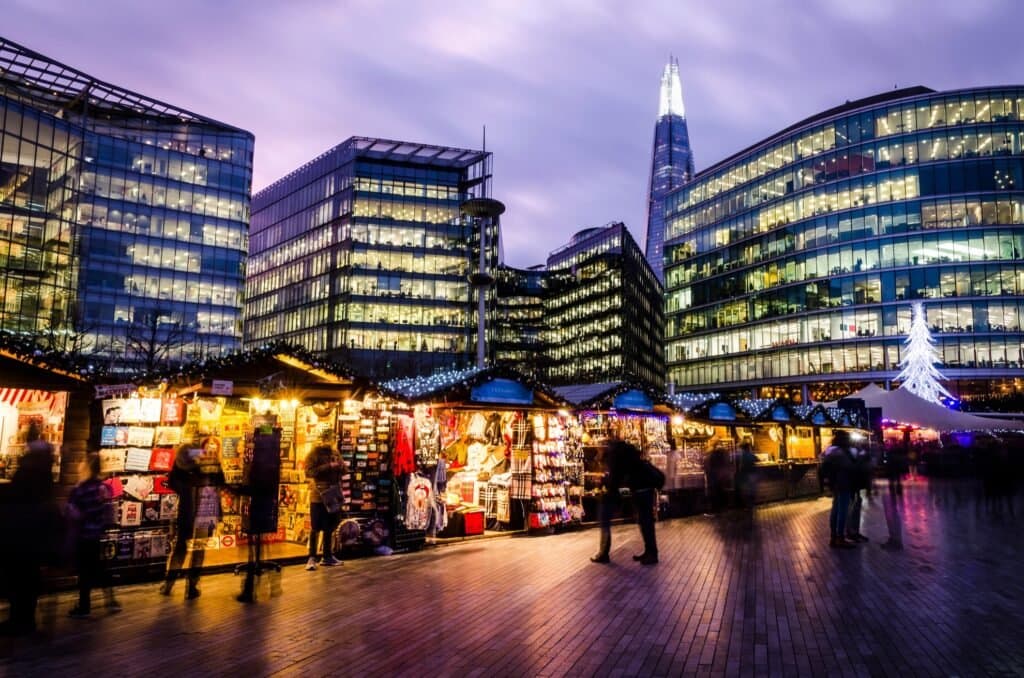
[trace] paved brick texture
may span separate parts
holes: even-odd
[[[935,676],[1024,675],[1024,576],[1020,525],[1007,506],[989,506],[977,499],[971,482],[910,482],[892,503],[882,483],[865,506],[863,531],[872,541],[849,550],[829,549],[827,520],[830,501],[824,498],[758,508],[754,513],[680,519],[658,523],[661,563],[645,567],[631,561],[641,542],[635,524],[614,527],[611,566],[589,563],[599,538],[596,529],[542,537],[499,538],[393,556],[346,562],[344,566],[310,572],[294,566],[261,582],[256,605],[235,603],[241,580],[230,575],[210,575],[201,583],[201,599],[185,602],[181,584],[171,599],[158,595],[156,584],[126,587],[119,593],[125,611],[115,615],[95,607],[92,620],[68,619],[72,594],[47,598],[42,602],[43,630],[30,638],[0,639],[0,673],[13,676],[319,675],[500,676],[598,675],[624,676],[693,675]],[[887,551],[880,544],[899,528],[905,548]]]

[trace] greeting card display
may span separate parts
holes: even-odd
[[[123,449],[107,449],[99,451],[101,473],[110,473],[125,471],[125,465],[126,451]]]
[[[177,399],[163,400],[160,420],[162,424],[169,425],[179,425],[183,423],[185,419],[186,404],[183,400]]]
[[[172,469],[175,454],[175,450],[171,448],[159,448],[153,448],[150,454],[149,463],[149,470],[156,471],[168,471]]]
[[[150,467],[150,462],[152,453],[151,449],[147,448],[129,447],[126,451],[126,457],[124,470],[129,471],[148,471]]]
[[[154,438],[154,429],[150,427],[134,426],[128,427],[127,445],[131,447],[152,447]]]
[[[125,493],[141,501],[147,499],[153,491],[153,476],[132,475],[123,480]]]
[[[139,417],[138,421],[141,423],[159,423],[161,419],[162,409],[162,401],[158,398],[143,398],[139,400]]]
[[[121,505],[121,512],[119,524],[123,526],[138,526],[141,524],[142,512],[142,503],[135,501],[123,501]]]
[[[177,515],[177,511],[179,503],[179,497],[175,494],[161,495],[160,501],[159,518],[161,520],[173,520]]]
[[[100,442],[101,446],[108,447],[117,446],[117,427],[112,425],[104,425],[101,430],[101,438]]]
[[[158,426],[155,430],[154,440],[153,445],[157,447],[174,447],[180,444],[181,440],[181,428],[177,426]]]

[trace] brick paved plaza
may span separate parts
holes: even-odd
[[[185,603],[182,586],[171,599],[158,596],[156,583],[126,587],[121,593],[124,612],[110,616],[99,606],[90,620],[67,619],[71,593],[44,600],[44,630],[27,639],[0,639],[0,673],[11,676],[142,675],[487,675],[685,675],[958,676],[1024,674],[1024,578],[1020,577],[1021,531],[1007,513],[995,518],[975,501],[973,484],[912,482],[898,506],[906,548],[893,552],[880,548],[888,533],[882,491],[866,505],[865,530],[872,542],[849,551],[828,549],[827,498],[760,507],[749,522],[739,515],[678,519],[658,524],[661,564],[645,568],[630,560],[641,543],[635,524],[615,527],[612,566],[588,563],[598,538],[594,530],[544,537],[497,538],[391,557],[351,561],[341,567],[310,572],[288,566],[278,580],[262,582],[258,604],[246,606],[233,601],[241,582],[230,574],[210,575],[201,583],[202,598]]]

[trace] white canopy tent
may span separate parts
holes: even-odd
[[[881,408],[883,418],[903,424],[909,424],[941,431],[1015,430],[1021,428],[1021,423],[1013,421],[982,417],[967,413],[948,409],[938,404],[927,401],[902,388],[891,391],[887,391],[872,383],[846,397],[862,399],[868,408]],[[835,406],[835,403],[822,403],[827,406]]]

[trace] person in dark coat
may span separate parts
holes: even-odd
[[[737,504],[741,507],[748,510],[753,508],[756,491],[756,466],[757,460],[749,442],[742,442],[739,446],[735,480]]]
[[[832,444],[823,455],[821,474],[832,493],[832,506],[830,514],[830,546],[834,548],[850,548],[855,544],[846,538],[846,526],[850,502],[855,480],[855,468],[848,431],[838,430],[833,435]]]
[[[597,563],[609,563],[611,543],[611,518],[616,506],[621,502],[620,488],[628,487],[631,492],[644,545],[644,552],[632,557],[645,566],[658,563],[658,551],[654,523],[654,510],[656,490],[664,479],[654,477],[654,473],[643,459],[639,449],[620,439],[610,439],[606,445],[602,455],[605,468],[605,475],[603,480],[604,492],[600,506],[600,545],[598,553],[591,557],[591,561]]]
[[[113,612],[121,611],[121,605],[117,602],[109,577],[109,573],[101,556],[101,539],[105,530],[113,521],[112,500],[109,488],[100,479],[100,459],[97,453],[91,452],[82,463],[85,478],[73,489],[69,498],[67,511],[75,532],[75,560],[78,577],[79,595],[78,604],[69,612],[69,616],[77,618],[89,617],[91,607],[91,592],[94,587],[104,587],[107,609]]]
[[[179,497],[178,511],[175,523],[174,544],[168,559],[164,583],[159,591],[163,595],[170,596],[176,579],[180,576],[187,553],[189,541],[204,539],[212,536],[215,524],[219,516],[220,508],[217,488],[224,484],[222,473],[203,473],[196,460],[202,453],[201,449],[183,445],[177,449],[174,465],[168,477],[168,485]],[[193,547],[188,574],[188,585],[185,599],[199,598],[198,584],[205,553],[201,544]]]
[[[731,475],[729,452],[722,446],[717,444],[705,459],[705,469],[706,483],[710,513],[715,514],[726,508],[727,501],[727,487],[728,479]]]
[[[0,626],[0,635],[27,635],[36,630],[36,609],[41,586],[41,569],[44,563],[54,555],[56,542],[61,539],[60,534],[63,524],[54,496],[52,469],[54,461],[53,447],[41,436],[39,429],[34,425],[29,428],[27,448],[20,458],[8,492],[8,501],[4,508],[4,558],[10,605],[9,619]]]

